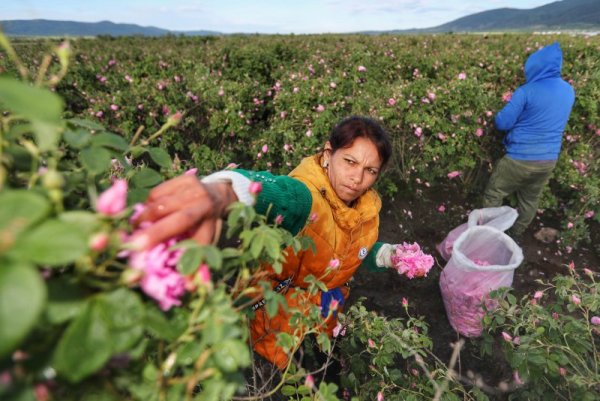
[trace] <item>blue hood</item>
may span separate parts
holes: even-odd
[[[530,55],[525,64],[525,77],[528,84],[542,79],[553,78],[561,78],[562,56],[562,51],[558,42],[552,44],[541,49]]]

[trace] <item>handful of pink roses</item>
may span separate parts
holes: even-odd
[[[391,255],[391,259],[393,266],[398,272],[400,274],[405,274],[410,279],[424,277],[427,275],[433,265],[434,261],[432,256],[424,253],[418,243],[411,244],[404,242],[405,243],[395,245],[395,252]]]

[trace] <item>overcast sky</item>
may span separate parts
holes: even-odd
[[[524,9],[534,8],[552,2],[552,0],[319,0],[127,0],[1,0],[0,20],[25,19],[43,19],[94,22],[105,20],[122,23],[131,23],[174,30],[209,30],[227,33],[241,32],[248,33],[307,33],[352,32],[368,30],[388,30],[433,27],[473,13],[504,7]]]

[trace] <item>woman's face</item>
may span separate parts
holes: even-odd
[[[332,187],[340,199],[349,204],[358,198],[363,194],[374,184],[380,173],[382,161],[375,145],[371,140],[358,136],[350,147],[338,149],[333,153],[329,142],[325,143],[324,162],[328,165],[327,171]]]

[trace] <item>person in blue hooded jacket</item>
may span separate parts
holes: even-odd
[[[540,196],[552,173],[560,152],[563,133],[575,99],[575,92],[571,85],[561,78],[562,53],[559,43],[556,42],[537,51],[529,56],[525,64],[525,84],[516,89],[509,102],[495,116],[495,125],[498,130],[507,132],[503,142],[507,153],[496,164],[484,193],[483,207],[501,206],[504,198],[514,193],[517,199],[518,218],[509,232],[514,238],[520,238],[535,216]]]

